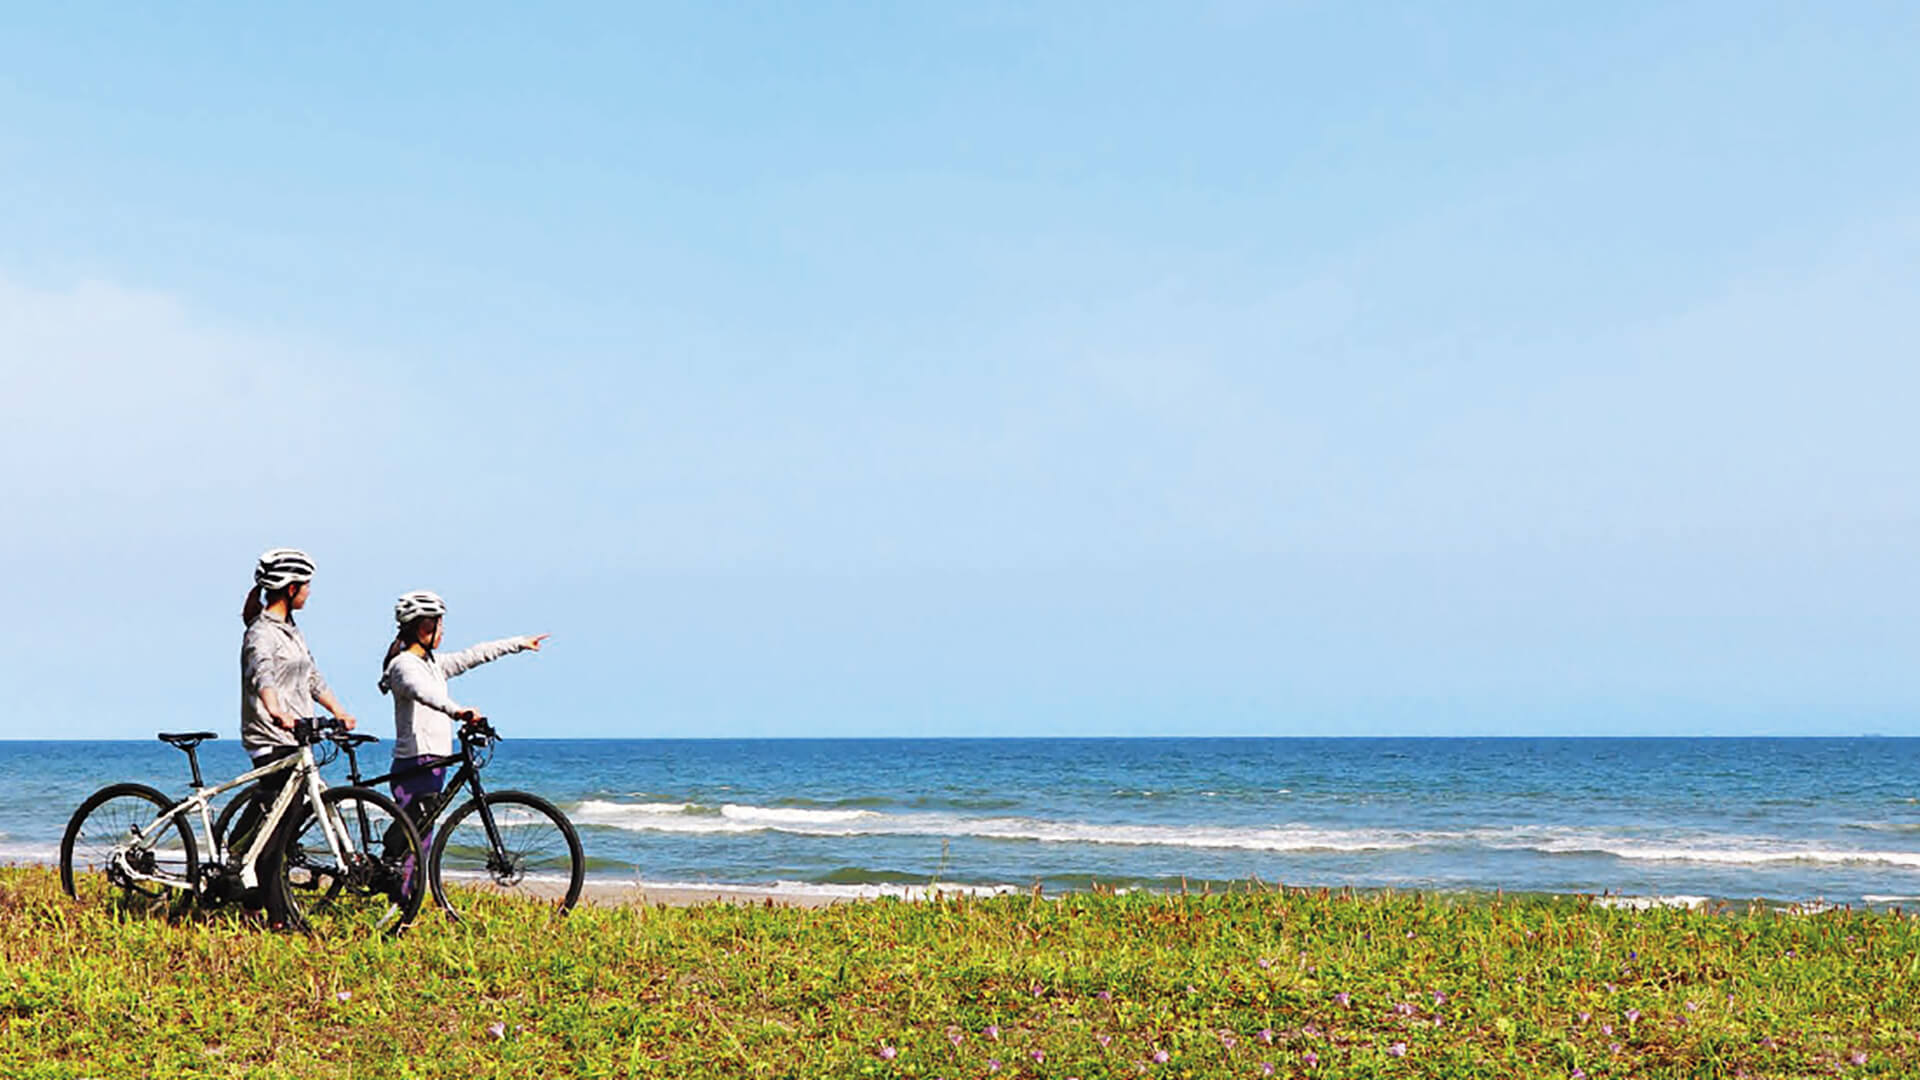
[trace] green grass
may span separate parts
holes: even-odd
[[[48,870],[0,869],[0,1076],[236,1076],[334,1077],[749,1076],[927,1078],[1263,1076],[1419,1077],[1906,1076],[1920,1071],[1920,928],[1901,915],[1839,912],[1810,916],[1609,911],[1574,900],[1501,900],[1254,890],[1221,896],[1088,895],[917,903],[869,902],[817,910],[732,906],[583,909],[563,917],[527,905],[491,904],[459,926],[431,914],[402,938],[317,938],[260,931],[225,913],[176,922],[68,901]]]

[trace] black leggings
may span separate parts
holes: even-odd
[[[244,858],[265,815],[270,809],[295,770],[286,769],[261,779],[241,797],[247,799],[225,842],[229,862],[235,864]],[[277,762],[296,752],[297,747],[277,747],[252,758],[253,767],[258,768]]]

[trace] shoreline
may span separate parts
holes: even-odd
[[[1816,899],[1795,901],[1766,898],[1731,898],[1699,894],[1553,893],[1498,889],[1434,890],[1265,883],[1238,883],[1231,889],[1193,889],[1186,892],[1150,889],[1091,889],[1038,893],[1048,901],[1075,896],[1144,894],[1154,896],[1220,897],[1268,892],[1294,894],[1437,900],[1474,904],[1486,902],[1584,902],[1595,908],[1637,912],[1666,910],[1793,915],[1815,915],[1833,911],[1894,912],[1920,907],[1920,899],[1905,897],[1850,903]],[[918,904],[932,900],[975,899],[1036,895],[1036,890],[1011,886],[923,885],[865,885],[743,884],[586,880],[578,904],[595,907],[662,906],[680,908],[711,904],[819,909],[840,905],[895,901]],[[560,890],[536,887],[521,893],[557,899]]]
[[[1882,912],[1920,911],[1920,896],[1867,896],[1854,901],[1818,897],[1796,900],[1767,897],[1735,897],[1696,893],[1649,893],[1516,890],[1497,885],[1475,888],[1428,888],[1249,881],[1197,881],[1188,889],[1093,884],[1085,888],[1042,890],[1033,885],[943,883],[818,883],[795,881],[752,883],[668,881],[588,877],[583,883],[578,906],[613,908],[640,906],[690,907],[711,904],[819,909],[840,905],[894,901],[920,903],[932,900],[979,899],[1037,895],[1049,900],[1088,895],[1225,896],[1265,892],[1440,899],[1471,904],[1495,900],[1556,902],[1585,901],[1597,908],[1632,911],[1675,910],[1746,912],[1751,909],[1780,914],[1809,915],[1842,910]],[[558,900],[564,890],[558,881],[528,881],[513,894],[526,899]],[[57,869],[56,861],[0,860],[0,869]]]

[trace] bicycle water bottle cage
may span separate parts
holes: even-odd
[[[192,786],[197,789],[205,786],[197,759],[196,747],[200,742],[219,738],[218,734],[211,732],[192,732],[190,733],[158,733],[157,738],[183,751],[188,755],[192,774]]]

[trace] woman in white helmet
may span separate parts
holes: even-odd
[[[343,708],[318,670],[293,614],[306,606],[315,569],[311,557],[295,548],[274,548],[260,555],[242,613],[246,626],[241,655],[242,696],[241,743],[257,768],[295,751],[298,745],[293,735],[296,720],[312,715],[315,702],[352,729],[356,720]],[[232,834],[235,841],[244,841],[258,820],[257,804],[244,811]],[[270,801],[290,775],[283,771],[264,779],[257,786]]]
[[[315,701],[351,729],[355,719],[342,707],[319,672],[305,640],[294,619],[294,613],[307,605],[315,568],[312,558],[298,549],[276,548],[261,554],[254,572],[254,582],[242,611],[246,627],[241,656],[242,692],[241,745],[261,765],[298,747],[292,733],[296,720],[310,715]]]
[[[538,650],[549,635],[520,636],[482,643],[453,653],[435,653],[443,638],[444,601],[432,592],[422,590],[405,593],[397,599],[394,612],[399,631],[389,649],[379,688],[394,697],[395,733],[393,770],[398,773],[422,764],[423,760],[450,755],[454,749],[453,720],[469,721],[482,715],[476,709],[455,703],[447,693],[447,680],[479,665],[519,651]],[[422,797],[438,794],[444,783],[444,768],[432,768],[398,778],[391,784],[395,799],[403,809]],[[431,833],[422,833],[422,847],[427,847]]]

